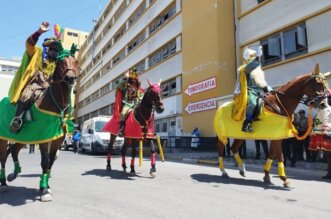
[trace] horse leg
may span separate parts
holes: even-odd
[[[111,153],[113,146],[114,143],[116,139],[116,135],[110,134],[110,140],[107,151],[107,164],[106,168],[107,170],[111,170]]]
[[[154,177],[156,176],[156,157],[155,148],[154,141],[151,139],[149,139],[147,140],[150,146],[151,154],[151,165],[150,174],[153,178]]]
[[[1,163],[0,176],[0,188],[3,188],[7,186],[6,180],[5,167],[6,161],[8,156],[7,149],[7,141],[1,140],[0,141],[0,159]]]
[[[130,173],[132,175],[136,175],[135,166],[136,149],[136,144],[139,142],[136,140],[132,140],[131,142],[132,148],[131,159],[130,170],[131,168]]]
[[[271,184],[270,171],[272,164],[273,160],[276,156],[276,144],[275,142],[277,141],[272,140],[274,141],[271,141],[270,149],[269,151],[268,158],[264,167],[264,170],[265,174],[264,179],[263,177],[264,182]]]
[[[41,161],[42,173],[39,186],[40,187],[41,197],[41,201],[51,201],[52,199],[52,195],[50,191],[47,189],[49,188],[48,184],[49,176],[50,172],[48,171],[50,166],[50,157],[51,141],[50,143],[46,143],[40,144]]]
[[[281,140],[275,140],[274,143],[275,152],[278,162],[278,174],[280,178],[283,182],[283,186],[286,188],[288,188],[290,187],[290,183],[287,177],[286,178],[284,163],[284,158],[281,145]]]
[[[243,142],[243,140],[239,139],[234,139],[234,141],[231,147],[232,152],[234,156],[234,158],[238,166],[240,175],[244,177],[245,177],[246,170],[245,169],[245,165],[243,161],[240,157],[239,152],[238,154],[239,148]]]
[[[127,169],[126,160],[126,152],[128,147],[129,141],[130,140],[125,138],[124,143],[121,149],[122,165],[123,170],[125,173]]]
[[[21,173],[21,167],[18,159],[18,155],[20,151],[24,146],[25,145],[16,143],[9,146],[10,147],[10,151],[14,164],[14,169],[13,173],[8,174],[7,179],[10,182],[16,179],[19,173]]]
[[[230,178],[229,177],[226,171],[225,172],[224,163],[223,157],[224,151],[225,146],[222,141],[221,142],[217,136],[218,153],[219,165],[219,167],[222,173],[222,177],[226,178]]]

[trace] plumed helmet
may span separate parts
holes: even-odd
[[[245,62],[248,62],[252,60],[257,57],[257,52],[254,50],[247,47],[246,47],[243,54],[243,60],[244,58]]]

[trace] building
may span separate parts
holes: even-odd
[[[1,86],[0,95],[0,99],[1,99],[8,96],[8,91],[10,87],[12,81],[14,77],[15,73],[19,68],[21,62],[20,60],[12,59],[0,58],[0,88]]]
[[[62,40],[62,44],[65,49],[70,49],[72,44],[76,44],[78,49],[78,53],[75,55],[78,56],[79,52],[79,50],[86,40],[88,36],[89,33],[81,31],[68,28],[64,28],[63,38]]]
[[[79,57],[82,70],[79,80],[78,97],[78,109],[77,116],[80,123],[90,118],[103,114],[111,114],[114,101],[116,85],[128,69],[135,67],[139,70],[142,87],[147,87],[146,79],[156,82],[162,78],[162,99],[165,105],[165,111],[161,114],[155,114],[155,131],[161,135],[180,136],[190,134],[195,127],[199,127],[203,136],[215,136],[212,123],[214,114],[217,107],[216,100],[222,96],[227,96],[232,93],[236,75],[235,68],[234,6],[232,1],[194,0],[116,0],[109,3],[96,23],[92,32],[83,46]]]
[[[155,131],[162,135],[181,136],[189,134],[195,127],[199,127],[203,137],[214,137],[213,118],[218,106],[227,101],[231,101],[236,77],[236,70],[242,63],[243,49],[247,46],[253,49],[262,46],[264,54],[262,61],[268,83],[275,89],[297,76],[312,71],[316,62],[320,63],[321,72],[330,71],[331,42],[330,33],[331,16],[329,0],[308,1],[252,0],[214,1],[184,0],[116,0],[109,3],[96,23],[94,29],[81,49],[80,63],[83,71],[79,79],[78,116],[80,122],[101,114],[111,114],[116,85],[126,71],[134,65],[139,70],[143,88],[147,87],[146,78],[155,82],[162,78],[162,95],[165,106],[165,113],[156,116]]]

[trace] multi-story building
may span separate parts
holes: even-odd
[[[8,96],[8,91],[15,74],[15,73],[19,68],[21,61],[19,60],[12,59],[0,58],[0,88],[1,86],[0,93],[0,100],[4,97]]]
[[[191,132],[195,127],[199,127],[203,136],[215,136],[212,123],[214,114],[217,107],[216,100],[222,96],[227,96],[232,93],[235,77],[235,63],[234,10],[232,1],[192,0],[114,0],[109,3],[96,23],[92,32],[88,37],[86,43],[82,46],[79,57],[82,70],[79,80],[78,93],[78,119],[80,123],[90,118],[103,114],[112,114],[116,86],[129,68],[136,67],[139,73],[143,89],[147,87],[146,78],[155,83],[161,78],[162,98],[166,110],[161,114],[155,114],[155,130],[161,135],[181,136]]]
[[[70,49],[73,43],[77,45],[78,53],[79,51],[79,50],[86,40],[88,36],[89,33],[81,31],[68,28],[64,28],[63,38],[62,40],[62,44],[65,49]],[[79,53],[75,54],[78,55],[78,54]]]

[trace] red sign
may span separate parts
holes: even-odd
[[[216,109],[217,105],[216,100],[216,98],[211,98],[213,99],[209,99],[197,102],[190,103],[185,107],[185,111],[189,113],[190,114],[195,113],[193,112],[198,112],[212,109]]]
[[[216,77],[215,77],[208,79],[194,84],[190,84],[185,91],[186,94],[190,96],[193,94],[199,93],[201,92],[215,88],[216,88]]]

